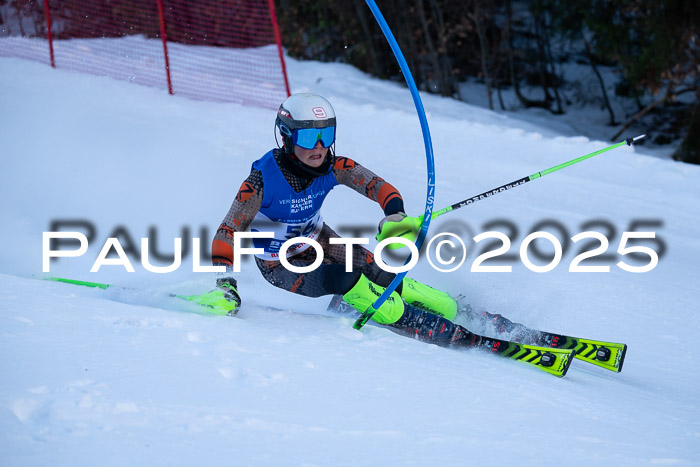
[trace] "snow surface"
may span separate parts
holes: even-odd
[[[562,101],[563,114],[555,115],[549,110],[535,107],[527,108],[521,103],[512,87],[507,87],[501,90],[501,97],[506,110],[502,110],[496,91],[491,94],[495,112],[506,114],[510,117],[532,122],[554,129],[563,136],[587,136],[605,141],[615,135],[630,118],[639,112],[639,107],[633,98],[616,95],[616,89],[621,79],[620,68],[612,66],[597,66],[604,82],[608,98],[615,117],[616,125],[610,127],[608,110],[604,104],[599,82],[590,65],[577,63],[574,59],[560,64],[557,68],[563,80],[562,85],[558,90]],[[660,144],[655,139],[665,125],[660,116],[652,120],[650,116],[633,122],[625,134],[642,134],[652,129],[653,133],[638,143],[638,147],[643,147],[644,154],[670,159],[682,142],[681,137],[668,144]],[[459,84],[458,91],[462,99],[471,104],[488,109],[488,96],[483,79],[470,79]],[[521,91],[527,98],[537,101],[545,98],[541,87],[523,86]],[[644,106],[664,96],[660,94],[655,96],[645,96],[642,101]],[[693,98],[681,94],[678,101],[687,104],[686,100]],[[625,138],[617,137],[613,142],[617,142]]]
[[[645,155],[642,150],[623,147],[435,220],[432,233],[460,228],[466,241],[500,218],[516,225],[511,254],[538,222],[552,218],[566,227],[569,237],[584,230],[582,224],[601,219],[617,228],[610,241],[609,273],[570,273],[568,267],[580,246],[571,247],[556,270],[538,275],[514,259],[512,273],[471,273],[469,267],[476,256],[473,241],[466,264],[453,273],[438,273],[423,259],[410,275],[455,295],[464,294],[475,309],[497,312],[533,327],[630,345],[623,372],[618,375],[577,360],[561,380],[527,365],[477,352],[458,352],[407,339],[376,325],[353,331],[351,318],[326,314],[327,300],[298,297],[268,285],[249,259],[238,276],[244,304],[238,318],[212,317],[160,296],[165,292],[202,293],[214,284],[210,273],[193,273],[191,253],[177,272],[161,275],[148,272],[135,259],[133,274],[116,265],[88,272],[108,236],[122,226],[136,244],[156,226],[158,251],[173,253],[172,241],[188,226],[192,235],[211,238],[253,161],[273,146],[273,113],[264,109],[194,101],[103,77],[70,73],[20,59],[0,59],[1,220],[0,239],[0,464],[5,465],[545,465],[700,465],[700,366],[697,361],[700,239],[700,168]],[[609,145],[579,136],[564,136],[550,127],[431,95],[423,95],[435,148],[438,208]],[[411,215],[422,213],[425,199],[425,158],[419,124],[406,88],[374,79],[346,65],[287,60],[293,91],[315,91],[329,98],[338,112],[338,153],[355,158],[400,188]],[[42,281],[42,233],[57,219],[86,219],[96,227],[96,236],[83,258],[61,258],[51,264],[51,275],[139,287],[139,292],[104,291]],[[622,232],[639,218],[659,222],[653,229],[667,248],[655,270],[641,274],[628,273],[614,265],[624,257],[615,254]],[[383,214],[375,204],[342,187],[329,196],[322,213],[330,226],[374,226]]]

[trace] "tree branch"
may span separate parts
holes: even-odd
[[[659,105],[671,99],[671,97],[676,94],[671,91],[673,84],[669,84],[666,92],[662,98],[655,101],[650,104],[637,113],[626,122],[622,127],[616,134],[612,136],[611,141],[617,141],[618,137],[634,123],[653,109]]]

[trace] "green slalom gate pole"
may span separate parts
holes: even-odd
[[[628,138],[623,141],[591,153],[533,174],[514,181],[469,198],[437,211],[432,214],[432,219],[465,206],[472,204],[477,201],[481,200],[511,189],[526,183],[557,171],[569,166],[624,145],[630,146],[635,142],[645,137],[643,134],[633,138]],[[416,219],[422,220],[422,216]]]

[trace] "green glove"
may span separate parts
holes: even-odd
[[[404,212],[399,212],[385,217],[380,222],[378,228],[378,233],[375,238],[379,241],[392,237],[400,237],[408,240],[414,242],[417,237],[422,221],[420,217],[408,217]],[[389,249],[399,249],[406,245],[399,243],[392,243],[386,246]]]

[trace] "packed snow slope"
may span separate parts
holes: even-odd
[[[193,272],[191,237],[211,238],[254,160],[274,146],[274,113],[263,109],[187,100],[164,92],[96,76],[73,74],[37,63],[0,58],[0,219],[0,465],[509,465],[700,465],[699,341],[700,168],[647,156],[639,149],[623,147],[436,219],[430,233],[456,231],[470,247],[466,263],[452,273],[439,273],[423,259],[410,275],[454,295],[463,294],[474,309],[498,312],[532,327],[630,345],[624,369],[619,375],[576,360],[561,380],[530,366],[474,351],[458,352],[403,338],[378,325],[352,330],[352,318],[326,314],[327,299],[307,299],[277,289],[265,282],[249,258],[237,275],[244,304],[237,318],[213,317],[161,296],[163,292],[201,293],[213,287],[212,274]],[[562,136],[552,129],[431,95],[423,95],[435,149],[438,208],[607,146],[609,142]],[[293,90],[318,92],[332,101],[338,115],[337,150],[374,170],[402,191],[410,215],[420,215],[424,205],[426,164],[419,124],[408,91],[402,86],[372,79],[347,65],[288,61]],[[173,239],[181,236],[188,251],[176,273],[149,273],[132,254],[135,273],[110,264],[91,274],[89,269],[109,236],[116,236],[140,252],[140,238],[148,236],[162,254],[173,254]],[[341,186],[328,197],[323,212],[326,222],[349,237],[355,227],[368,237],[382,214],[378,205]],[[96,230],[83,257],[55,259],[48,274],[42,273],[42,235],[56,221],[82,220],[84,224],[59,230]],[[535,273],[517,257],[523,237],[534,230],[549,230],[569,246],[558,267],[548,273]],[[509,235],[512,272],[480,273],[469,271],[480,249],[470,238],[487,230],[500,230]],[[644,243],[662,255],[656,268],[644,274],[623,271],[615,263],[645,264],[616,253],[624,230],[653,230],[658,240]],[[608,258],[588,265],[608,265],[611,271],[576,273],[567,269],[582,247],[566,239],[586,230],[598,230],[609,237]],[[101,291],[36,279],[51,275],[137,287],[138,292]]]

